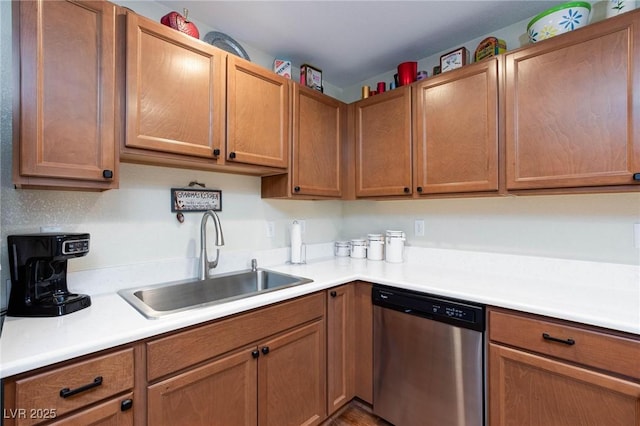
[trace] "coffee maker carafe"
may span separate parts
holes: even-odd
[[[11,289],[7,311],[7,316],[30,317],[45,317],[66,315],[92,305],[89,295],[71,293],[67,287],[67,260],[76,257],[85,256],[89,251],[89,243],[90,235],[85,233],[71,234],[62,234],[43,233],[39,234],[12,235],[8,237],[8,249],[11,280]]]

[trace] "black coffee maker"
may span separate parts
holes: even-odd
[[[89,245],[90,235],[85,233],[73,234],[60,234],[43,233],[39,234],[14,235],[8,236],[8,248],[10,272],[12,284],[7,311],[7,316],[30,317],[45,317],[66,315],[92,305],[88,295],[70,293],[67,287],[67,262],[70,258],[85,256],[89,251]]]

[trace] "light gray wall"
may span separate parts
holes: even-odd
[[[469,41],[461,45],[452,46],[447,49],[430,56],[423,58],[406,58],[407,61],[414,60],[418,62],[418,70],[423,70],[427,71],[429,76],[433,76],[433,67],[439,65],[441,55],[463,46],[470,52],[470,59],[473,63],[473,55],[480,42],[489,36],[494,36],[505,41],[508,50],[513,50],[530,44],[527,33],[527,26],[532,17],[526,19],[503,28],[500,28],[490,33]],[[374,89],[378,82],[386,82],[388,88],[390,82],[394,81],[394,75],[397,71],[395,68],[375,76],[371,76],[351,86],[343,88],[341,95],[344,102],[353,102],[361,99],[362,87],[366,85]],[[590,19],[592,23],[605,19],[607,1],[591,1],[592,7],[592,11]]]
[[[44,225],[60,226],[65,231],[91,232],[93,248],[87,257],[70,262],[70,270],[82,270],[143,263],[165,259],[196,257],[198,245],[198,217],[188,213],[186,222],[180,225],[170,211],[170,188],[183,186],[195,179],[223,190],[223,211],[221,215],[227,245],[224,250],[287,247],[288,225],[294,219],[307,219],[306,243],[318,243],[359,236],[388,229],[401,229],[407,231],[409,244],[431,247],[456,248],[635,264],[640,262],[640,250],[633,247],[632,235],[633,223],[640,222],[640,194],[616,194],[528,197],[497,197],[477,199],[456,199],[371,202],[261,200],[260,195],[260,178],[253,177],[125,164],[121,166],[120,189],[99,193],[59,191],[14,190],[11,178],[11,62],[10,2],[0,0],[0,115],[2,119],[0,131],[0,215],[2,282],[8,278],[6,236],[11,233],[34,232]],[[154,2],[121,2],[157,20],[167,11]],[[426,237],[413,237],[414,219],[425,219]],[[245,46],[253,59],[269,66],[273,58]],[[266,221],[275,222],[276,234],[272,239],[266,237]],[[6,295],[0,292],[0,307],[6,305]],[[198,24],[202,33],[208,30],[203,24]]]

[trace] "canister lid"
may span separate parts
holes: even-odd
[[[352,239],[351,242],[351,244],[357,246],[366,245],[366,240],[364,239]]]
[[[405,236],[404,232],[402,231],[387,230],[386,232],[386,236],[390,238],[404,238]]]
[[[350,243],[349,241],[336,241],[335,244],[336,247],[349,247]]]
[[[385,237],[381,234],[368,234],[368,239],[374,241],[382,241],[384,238]]]

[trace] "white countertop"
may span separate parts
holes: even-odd
[[[0,377],[5,377],[119,345],[314,292],[356,280],[388,285],[554,317],[640,335],[640,266],[520,256],[431,249],[407,250],[407,262],[399,264],[346,258],[324,258],[301,265],[286,264],[265,268],[313,279],[312,283],[275,291],[244,299],[174,314],[155,320],[147,319],[114,292],[92,296],[92,306],[77,312],[56,318],[6,318],[0,339]]]

